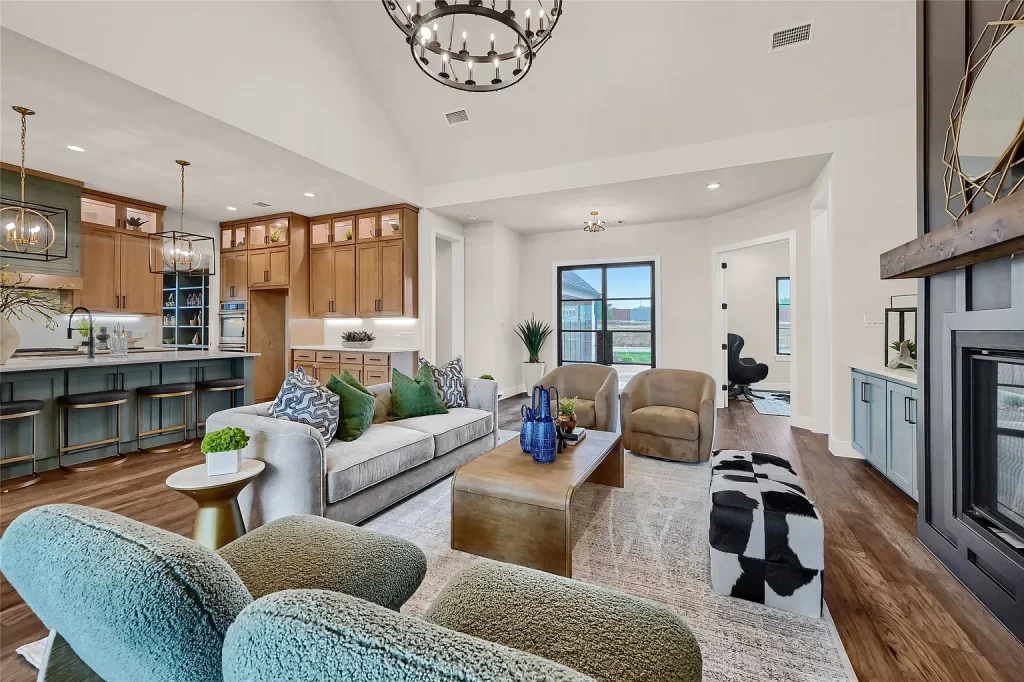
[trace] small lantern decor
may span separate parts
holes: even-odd
[[[907,368],[916,370],[917,364],[917,295],[912,295],[890,297],[890,307],[885,309],[885,366],[892,369]]]

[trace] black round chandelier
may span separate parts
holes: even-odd
[[[562,0],[491,0],[485,4],[484,0],[469,0],[462,5],[457,1],[433,0],[433,10],[409,0],[381,0],[392,20],[404,33],[413,58],[420,69],[438,83],[467,92],[487,92],[500,90],[520,82],[529,71],[538,51],[549,39],[562,13]]]

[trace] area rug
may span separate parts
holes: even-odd
[[[790,416],[790,393],[779,391],[764,391],[754,390],[752,392],[755,397],[752,404],[757,412],[764,415],[779,416]]]
[[[815,619],[712,593],[709,578],[708,528],[710,465],[676,463],[626,454],[626,485],[623,490],[585,484],[575,493],[573,503],[574,525],[573,578],[625,591],[666,606],[685,620],[696,635],[703,654],[705,682],[819,682],[852,680],[846,656],[829,618]],[[423,549],[428,559],[428,572],[423,583],[402,611],[422,615],[446,583],[476,557],[450,549],[450,477],[434,485],[364,524],[368,528],[408,539]]]

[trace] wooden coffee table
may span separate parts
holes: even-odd
[[[585,482],[622,488],[624,484],[623,453],[620,434],[590,430],[578,445],[565,448],[552,464],[539,464],[521,450],[518,437],[460,467],[453,478],[452,501],[452,548],[501,561],[533,568],[568,577],[572,575],[571,501],[575,489]]]

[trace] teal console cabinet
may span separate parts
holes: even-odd
[[[912,498],[917,499],[917,464],[916,427],[918,411],[917,388],[908,380],[853,368],[852,373],[852,447],[865,456],[865,460]]]

